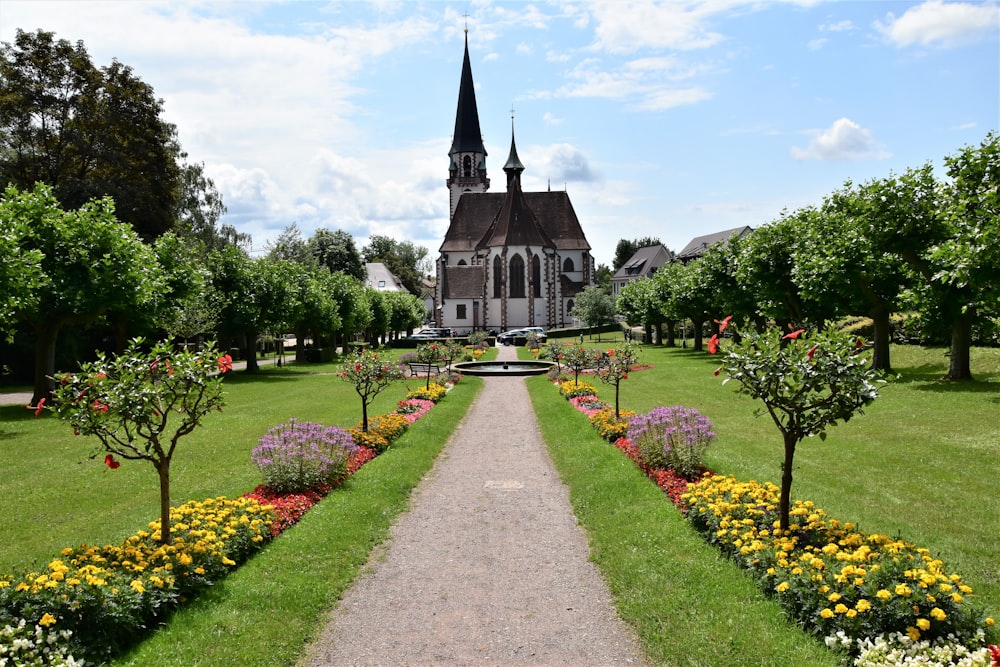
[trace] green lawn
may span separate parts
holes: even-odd
[[[833,517],[860,523],[862,530],[898,534],[939,555],[975,589],[978,602],[1000,616],[1000,498],[994,481],[1000,477],[1000,350],[974,350],[974,384],[939,383],[948,362],[941,351],[894,347],[892,359],[903,380],[889,384],[865,415],[830,430],[827,441],[804,441],[797,454],[793,495],[815,501]],[[614,448],[596,437],[589,425],[543,378],[530,378],[528,383],[552,457],[569,487],[577,516],[588,532],[595,560],[607,578],[622,615],[636,627],[653,662],[668,665],[833,665],[837,662],[821,643],[788,625],[775,604],[761,595],[750,580],[693,534],[669,500]],[[484,380],[467,377],[399,442],[318,505],[301,522],[225,580],[174,615],[168,624],[115,665],[293,665],[325,614],[358,573],[461,418]],[[4,473],[0,481],[0,572],[48,561],[67,545],[120,541],[158,515],[156,476],[151,467],[129,462],[113,471],[87,456],[95,447],[49,414],[36,421],[22,406],[0,408],[0,446]],[[181,443],[173,467],[173,503],[219,495],[239,495],[260,482],[249,453],[265,430],[292,417],[348,427],[360,418],[360,400],[329,364],[266,369],[256,377],[238,373],[226,380],[229,406]],[[707,454],[710,468],[739,478],[778,481],[782,441],[768,417],[753,418],[754,403],[711,375],[718,361],[690,350],[643,347],[640,361],[654,368],[633,373],[622,386],[622,407],[644,411],[661,404],[695,407],[713,420],[719,435]],[[387,412],[421,379],[408,379],[384,392],[370,412]],[[608,399],[608,388],[594,381]]]

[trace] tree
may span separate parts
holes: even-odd
[[[31,329],[35,337],[35,363],[33,404],[50,395],[55,367],[55,355],[58,336],[63,327],[73,324],[82,325],[90,324],[106,313],[138,310],[148,297],[164,289],[163,274],[152,248],[144,244],[130,227],[115,220],[113,201],[107,198],[91,202],[74,211],[63,211],[48,185],[37,184],[32,192],[21,192],[13,187],[7,189],[0,205],[0,218],[21,220],[24,232],[17,243],[28,255],[39,259],[40,279],[34,289],[30,300],[22,300],[14,315]]]
[[[609,351],[599,359],[597,374],[604,383],[614,387],[615,391],[615,420],[620,419],[620,386],[622,381],[626,380],[632,367],[638,358],[638,353],[635,347],[630,343],[626,343]]]
[[[23,247],[22,239],[29,233],[28,218],[18,214],[18,207],[5,196],[0,202],[0,333],[6,334],[8,341],[12,339],[18,312],[32,310],[37,299],[36,289],[43,283],[43,274],[41,264],[44,257],[40,249]]]
[[[333,232],[322,228],[317,230],[307,243],[308,250],[318,264],[326,267],[332,272],[341,272],[360,281],[365,281],[367,274],[361,256],[356,247],[352,236],[347,232],[339,230]]]
[[[298,263],[304,266],[318,267],[318,263],[312,255],[307,243],[302,237],[296,223],[292,223],[273,241],[268,241],[265,246],[269,257]]]
[[[804,208],[791,213],[784,211],[778,219],[756,229],[742,245],[737,261],[736,277],[748,292],[755,295],[757,310],[755,324],[759,327],[767,320],[775,320],[782,328],[789,324],[803,321],[805,314],[800,287],[795,281],[794,266],[795,248],[801,237],[806,233],[812,219],[817,214],[814,208]]]
[[[691,321],[693,325],[693,349],[701,351],[703,342],[702,328],[705,322],[711,319],[716,307],[716,291],[712,283],[706,260],[700,257],[686,264],[674,262],[662,268],[656,275],[665,274],[664,279],[670,282],[669,300],[667,310]]]
[[[42,30],[32,33],[18,30],[14,43],[3,43],[0,53],[0,181],[28,190],[37,182],[48,183],[62,207],[75,210],[94,198],[113,197],[118,220],[130,224],[144,239],[151,240],[173,227],[181,189],[180,150],[176,140],[176,128],[162,120],[162,101],[155,98],[152,88],[136,76],[131,68],[116,61],[99,70],[93,64],[82,42],[74,45]]]
[[[613,298],[603,289],[590,285],[577,295],[571,314],[580,318],[588,328],[592,328],[615,323],[615,306]],[[600,340],[600,332],[597,339]]]
[[[183,165],[181,175],[181,191],[175,214],[176,221],[175,228],[178,234],[197,243],[205,253],[215,250],[220,250],[227,245],[236,245],[246,250],[250,249],[253,240],[249,234],[238,232],[233,226],[225,224],[219,225],[219,220],[227,211],[220,194],[216,188],[214,182],[204,174],[204,163]]]
[[[784,448],[779,509],[779,523],[781,531],[788,531],[789,525],[790,491],[793,478],[793,460],[797,444],[807,437],[818,435],[822,441],[826,439],[826,428],[840,421],[846,422],[876,398],[881,372],[873,369],[861,353],[865,348],[862,342],[845,333],[829,329],[806,338],[802,329],[782,336],[780,331],[772,329],[762,333],[748,332],[724,354],[722,367],[728,375],[723,384],[735,379],[739,384],[738,392],[762,401],[766,410],[783,436]]]
[[[595,270],[594,280],[594,284],[598,287],[608,292],[611,290],[611,283],[614,273],[606,264],[598,264]]]
[[[160,543],[171,544],[170,503],[170,466],[180,438],[192,432],[212,410],[222,410],[223,402],[220,377],[214,375],[215,370],[226,371],[232,366],[228,356],[218,358],[214,349],[207,348],[201,352],[175,351],[170,345],[159,343],[144,353],[144,341],[136,338],[123,355],[110,360],[100,353],[96,361],[82,364],[79,373],[61,375],[54,396],[54,409],[61,419],[68,421],[78,434],[97,436],[106,454],[105,463],[111,468],[119,467],[114,455],[129,460],[149,461],[157,471],[160,491]]]
[[[402,378],[402,373],[396,364],[386,362],[379,359],[378,353],[367,349],[361,349],[349,360],[342,366],[341,375],[342,379],[353,385],[362,402],[362,428],[363,432],[368,432],[368,407],[381,392],[394,381]]]
[[[616,308],[618,313],[623,316],[630,325],[641,325],[645,329],[645,342],[653,342],[653,331],[654,325],[659,335],[664,318],[664,314],[659,302],[653,278],[642,278],[628,282],[623,286],[616,301]],[[656,344],[663,344],[658,334],[656,340]]]

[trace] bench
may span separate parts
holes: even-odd
[[[407,364],[409,369],[410,377],[421,376],[427,376],[432,370],[435,375],[440,374],[441,370],[441,366],[437,364],[413,362]]]

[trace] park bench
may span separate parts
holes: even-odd
[[[414,362],[407,363],[411,377],[428,375],[432,370],[435,375],[441,373],[441,366],[437,364]]]

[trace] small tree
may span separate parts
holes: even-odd
[[[224,404],[220,380],[215,371],[229,372],[232,360],[227,355],[218,358],[214,349],[209,347],[200,352],[176,351],[168,343],[158,343],[147,352],[143,351],[144,341],[138,338],[132,340],[123,355],[108,360],[101,352],[96,361],[83,364],[79,373],[58,376],[54,396],[54,409],[61,419],[69,422],[77,434],[97,436],[102,445],[106,465],[116,469],[120,463],[113,457],[150,462],[158,473],[160,488],[160,543],[170,544],[170,465],[179,440],[200,425],[202,418],[212,410],[220,410]]]
[[[585,370],[594,367],[597,363],[600,353],[590,349],[586,348],[582,345],[575,345],[567,348],[562,354],[562,363],[574,372],[574,382],[579,383],[579,374]]]
[[[576,298],[571,314],[579,318],[591,329],[615,322],[615,302],[608,292],[599,287],[591,286],[584,289]],[[598,332],[598,340],[600,340],[600,332]]]
[[[362,401],[362,431],[368,432],[368,407],[381,392],[393,381],[402,378],[402,373],[396,364],[386,363],[378,359],[378,353],[367,349],[360,349],[353,358],[342,366],[341,376],[344,380],[353,385]]]
[[[431,365],[438,364],[443,361],[445,352],[444,347],[435,343],[417,345],[416,354],[418,363],[426,364],[425,389],[429,388],[431,372]]]
[[[620,419],[619,399],[621,382],[627,379],[630,370],[639,356],[637,350],[630,342],[610,350],[599,359],[597,373],[601,380],[615,388],[615,418]]]
[[[861,354],[866,348],[863,341],[848,334],[830,329],[805,338],[803,329],[782,336],[772,329],[762,334],[751,331],[724,354],[722,367],[727,375],[725,382],[736,380],[740,383],[739,392],[760,400],[783,436],[784,448],[779,508],[780,530],[788,530],[793,458],[797,444],[806,437],[817,435],[825,441],[826,427],[841,421],[847,421],[877,397],[877,385],[882,375],[881,371],[870,368],[868,360]]]

